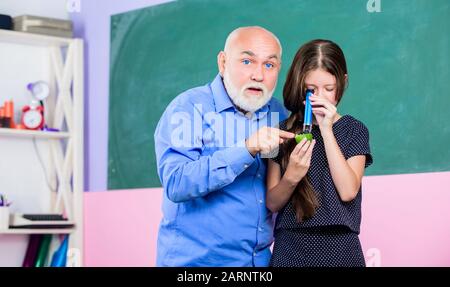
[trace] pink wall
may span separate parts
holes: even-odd
[[[429,173],[402,175],[378,176],[366,177],[364,181],[363,216],[361,239],[364,250],[371,249],[381,256],[381,266],[450,266],[450,172],[442,172],[440,173]]]
[[[84,215],[85,235],[85,253],[84,266],[154,266],[155,258],[157,231],[161,214],[162,189],[136,189],[118,191],[85,193],[84,201],[85,205]]]
[[[373,266],[450,266],[450,172],[365,177],[363,183],[364,192],[363,201],[363,222],[360,236],[368,265]],[[161,216],[160,205],[162,197],[162,189],[138,189],[118,191],[85,193],[85,266],[154,266],[155,258],[157,229]]]

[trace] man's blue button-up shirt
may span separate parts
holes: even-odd
[[[267,266],[271,257],[270,249],[273,227],[272,215],[265,205],[266,181],[266,164],[259,154],[254,158],[245,147],[245,139],[263,126],[273,126],[286,117],[286,111],[279,102],[273,98],[263,107],[252,115],[245,115],[236,109],[225,90],[221,76],[217,75],[213,82],[207,85],[189,90],[181,94],[172,101],[166,109],[159,122],[154,135],[158,174],[164,189],[163,204],[163,217],[160,224],[157,247],[157,266]]]

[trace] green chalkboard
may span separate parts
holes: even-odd
[[[349,69],[350,85],[339,108],[340,114],[350,114],[361,120],[369,127],[374,163],[365,173],[369,175],[446,171],[450,170],[450,94],[450,0],[381,0],[381,12],[368,13],[366,0],[294,0],[272,1],[243,0],[191,1],[185,0],[146,8],[111,16],[111,35],[108,182],[108,189],[151,187],[161,186],[156,171],[153,133],[158,121],[168,103],[184,90],[207,83],[217,74],[216,55],[222,48],[227,34],[237,26],[260,25],[274,32],[283,44],[283,66],[274,97],[280,98],[287,70],[298,47],[303,43],[315,38],[331,39],[341,45],[346,55]]]

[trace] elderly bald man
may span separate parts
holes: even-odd
[[[267,266],[269,262],[273,228],[272,215],[265,205],[266,184],[266,163],[263,156],[273,151],[287,138],[293,138],[294,134],[272,128],[286,117],[286,112],[280,103],[272,97],[280,71],[282,48],[276,35],[261,27],[241,27],[231,32],[226,40],[224,50],[219,53],[217,59],[219,73],[211,83],[191,89],[177,96],[166,109],[159,122],[154,135],[158,174],[164,190],[163,203],[163,214],[158,235],[157,266]]]

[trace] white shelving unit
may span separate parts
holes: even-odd
[[[71,229],[65,228],[54,228],[52,229],[9,229],[5,231],[2,231],[2,234],[71,234],[75,232],[77,228],[69,228]]]
[[[0,136],[3,137],[20,137],[25,138],[46,139],[61,139],[70,138],[70,133],[66,132],[47,132],[43,131],[25,130],[20,130],[5,128],[0,128]]]
[[[35,131],[0,128],[0,141],[7,138],[11,139],[18,138],[22,140],[38,140],[42,144],[46,144],[50,153],[48,165],[50,167],[49,173],[53,174],[57,186],[56,193],[52,196],[51,209],[48,213],[64,213],[70,221],[75,223],[74,228],[34,229],[11,229],[0,231],[0,236],[23,234],[69,234],[69,248],[67,266],[81,266],[83,261],[83,159],[84,155],[83,148],[83,41],[79,39],[71,39],[12,31],[0,30],[0,43],[7,43],[21,45],[43,47],[49,51],[50,59],[51,73],[54,77],[53,86],[51,85],[53,96],[46,99],[46,117],[46,122],[49,126],[60,130],[62,132]],[[71,252],[77,256],[71,256]],[[0,190],[2,184],[0,180]]]

